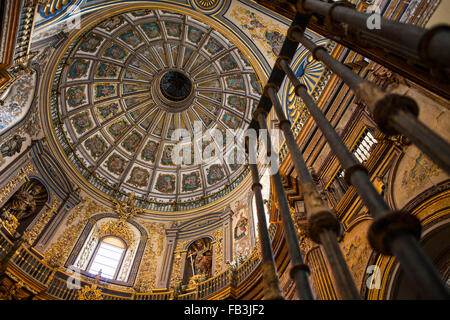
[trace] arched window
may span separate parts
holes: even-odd
[[[140,256],[139,247],[142,245],[141,240],[141,231],[135,226],[123,220],[109,217],[100,217],[100,215],[94,225],[87,225],[85,230],[78,240],[76,247],[80,249],[73,252],[65,264],[71,265],[80,270],[81,273],[87,276],[97,276],[101,269],[101,277],[116,282],[123,282],[134,281],[133,265],[140,262],[140,259],[135,259]],[[128,279],[131,274],[132,278]]]
[[[99,242],[95,251],[88,266],[87,271],[92,274],[96,275],[100,273],[103,278],[112,279],[116,279],[126,251],[126,245],[123,240],[117,237],[112,236],[105,237]]]

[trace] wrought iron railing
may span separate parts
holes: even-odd
[[[267,131],[267,115],[273,109],[280,123],[303,193],[308,222],[308,234],[313,241],[321,245],[330,264],[336,289],[342,299],[361,299],[337,241],[342,231],[340,223],[320,196],[292,131],[290,121],[286,119],[277,93],[286,76],[295,88],[295,93],[303,102],[343,168],[346,182],[354,188],[374,219],[369,231],[369,244],[378,252],[396,257],[406,275],[416,287],[418,293],[426,298],[449,299],[450,293],[438,272],[420,246],[421,225],[418,219],[409,213],[392,210],[371,183],[367,170],[347,148],[334,128],[290,67],[291,60],[300,44],[310,51],[315,59],[321,62],[344,82],[367,107],[380,130],[387,135],[404,135],[448,173],[450,170],[450,144],[418,120],[418,106],[412,98],[384,91],[362,78],[346,66],[333,58],[324,47],[317,46],[303,35],[311,19],[324,19],[329,24],[338,24],[350,30],[357,31],[359,35],[381,49],[388,45],[391,52],[409,57],[413,60],[444,69],[450,67],[450,27],[442,26],[429,30],[380,17],[380,28],[373,29],[366,27],[371,14],[359,12],[344,2],[327,2],[316,0],[297,0],[296,13],[273,69],[266,84],[250,125],[252,129]],[[280,174],[276,173],[272,177],[273,190],[276,196],[292,267],[290,274],[296,285],[297,296],[303,299],[315,299],[309,280],[310,271],[299,248],[299,242],[290,213],[286,194]],[[265,263],[273,268],[266,244],[262,243],[261,247],[265,257]],[[251,141],[247,148],[250,157],[256,147],[256,141]],[[272,151],[271,139],[266,139],[265,144],[269,156]],[[258,175],[253,175],[254,187],[259,185]],[[271,281],[272,291],[276,291],[276,285]],[[265,278],[265,285],[269,285],[269,281]]]

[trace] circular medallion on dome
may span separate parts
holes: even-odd
[[[54,135],[64,151],[66,160],[87,182],[100,191],[120,199],[134,191],[138,205],[144,208],[167,211],[191,209],[216,200],[230,192],[248,173],[242,158],[245,152],[237,147],[227,148],[225,133],[235,135],[249,126],[252,112],[260,97],[261,88],[253,66],[237,46],[219,31],[207,24],[189,16],[164,10],[145,10],[121,13],[103,20],[83,31],[82,37],[74,37],[64,49],[67,54],[57,64],[53,90],[62,93],[50,103]],[[185,147],[181,164],[174,161],[177,148],[181,143]],[[180,128],[184,134],[174,134]],[[203,156],[209,152],[212,157]]]

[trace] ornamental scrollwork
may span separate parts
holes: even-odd
[[[292,207],[289,208],[289,209],[296,229],[299,240],[300,248],[304,255],[306,255],[315,245],[313,241],[309,238],[305,223],[302,223],[297,214],[296,215],[296,210]]]
[[[60,206],[61,202],[59,199],[55,199],[52,206],[46,209],[46,210],[40,217],[32,229],[25,233],[24,238],[25,241],[30,245],[32,245],[35,241],[44,228],[49,222],[52,217],[57,214],[57,209]]]
[[[115,204],[115,213],[116,213],[121,217],[119,218],[125,220],[133,218],[136,214],[137,214],[139,210],[136,206],[133,201],[135,194],[136,193],[132,192],[129,197],[127,201],[123,202],[124,201],[119,201],[113,198],[112,199]]]
[[[3,213],[3,217],[4,218],[0,219],[0,225],[8,232],[12,235],[14,235],[19,224],[18,220],[15,216],[15,215],[9,212],[9,210],[8,210]]]
[[[139,270],[137,281],[136,289],[140,292],[147,292],[154,288],[156,284],[156,279],[157,259],[161,254],[163,250],[164,232],[164,224],[160,224],[143,222],[139,222],[147,231],[149,235],[144,253]]]
[[[67,259],[73,246],[75,245],[76,240],[90,218],[97,213],[108,211],[106,207],[101,206],[97,202],[87,198],[88,199],[83,199],[80,205],[74,208],[71,214],[68,218],[65,224],[67,228],[63,232],[44,254],[44,260],[53,267],[60,267]]]
[[[103,300],[102,290],[98,288],[98,285],[99,279],[97,278],[94,283],[93,283],[89,285],[85,285],[79,292],[78,300]]]
[[[100,237],[108,235],[113,235],[118,237],[124,240],[128,244],[134,243],[135,235],[128,225],[128,224],[125,220],[121,219],[117,220],[116,219],[103,223],[98,231]]]
[[[18,173],[0,190],[0,203],[19,185],[26,179],[28,179],[28,175],[32,172],[33,172],[37,171],[32,163],[28,163],[27,165],[20,169]]]
[[[215,260],[214,275],[216,275],[221,272],[224,265],[224,261],[223,256],[224,255],[223,250],[223,231],[221,227],[217,228],[212,234],[213,238],[214,238],[216,243],[215,248]]]
[[[182,260],[181,252],[179,251],[175,251],[172,265],[172,272],[170,282],[169,281],[170,284],[174,284],[181,280],[180,276]]]

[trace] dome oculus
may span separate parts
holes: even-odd
[[[192,84],[189,78],[182,73],[174,70],[170,70],[165,73],[161,78],[160,83],[160,88],[163,95],[168,99],[176,102],[181,101],[187,98],[190,94],[192,90]]]

